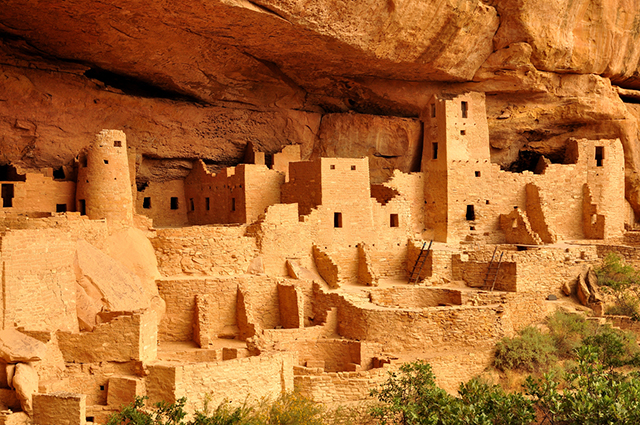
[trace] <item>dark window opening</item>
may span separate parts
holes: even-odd
[[[475,214],[474,205],[467,205],[466,212],[466,220],[471,221],[475,220],[476,219]]]
[[[475,226],[470,226],[470,230],[473,231],[475,230]]]
[[[354,165],[352,165],[351,168],[351,170],[356,170],[356,166]]]
[[[149,197],[144,197],[143,200],[143,208],[146,209],[151,209],[151,198]]]
[[[122,141],[114,141],[114,147],[122,147]]]
[[[335,213],[334,214],[334,227],[337,228],[342,228],[342,214],[343,213],[337,212]]]
[[[211,198],[207,197],[205,199],[205,208],[208,212],[210,209],[210,199]]]
[[[81,215],[86,215],[86,202],[84,199],[80,199],[79,201],[78,199],[79,208],[78,208]]]
[[[466,136],[466,130],[460,130],[460,134],[464,136],[465,134]]]
[[[143,191],[149,186],[149,182],[147,181],[136,181],[136,187],[138,192],[142,192]]]
[[[399,227],[399,215],[397,214],[391,214],[390,217],[390,227]]]
[[[64,180],[66,176],[65,175],[63,167],[59,167],[59,168],[53,170],[53,178],[57,180]]]
[[[491,203],[489,202],[491,201],[487,200],[485,202],[487,205]]]
[[[104,385],[100,385],[100,387],[99,385],[100,391],[104,391],[105,390],[105,386]]]
[[[67,205],[65,204],[56,204],[56,212],[58,213],[62,213],[67,212]]]
[[[233,198],[231,200],[231,211],[236,211],[236,200],[237,199]]]
[[[437,159],[438,157],[438,143],[432,143],[432,159]]]
[[[0,165],[0,181],[18,181],[22,182],[26,181],[26,175],[22,175],[18,173],[15,167],[11,165]]]
[[[179,208],[179,204],[178,199],[177,197],[171,197],[170,200],[170,207],[172,210],[176,210]]]
[[[91,416],[87,416],[85,420],[87,421],[85,422],[93,422],[95,421],[95,417]]]
[[[272,169],[273,167],[274,159],[273,154],[265,153],[265,166],[266,164],[267,168]]]
[[[475,177],[481,177],[481,172],[479,171],[475,171]]]
[[[595,149],[595,154],[596,164],[599,168],[603,166],[604,154],[604,147],[602,146],[596,146]]]
[[[436,109],[435,104],[431,104],[431,117],[434,118],[436,117]]]
[[[109,161],[106,159],[102,160],[104,161],[104,164],[109,164]]]
[[[87,166],[87,158],[86,156],[82,156],[80,159],[80,163],[83,168],[86,168]]]
[[[468,102],[464,101],[462,101],[461,104],[461,108],[462,118],[468,118]]]
[[[190,198],[190,210],[193,211],[195,210],[194,198]]]
[[[1,193],[3,204],[3,208],[8,208],[13,207],[14,189],[14,185],[12,184],[2,184],[1,189]]]
[[[335,169],[335,165],[331,164],[330,167],[330,169],[333,169],[331,170]]]

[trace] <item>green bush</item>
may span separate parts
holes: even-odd
[[[624,264],[622,257],[614,253],[608,253],[604,259],[601,266],[595,269],[596,275],[598,279],[598,285],[606,292],[613,295],[616,300],[615,305],[607,307],[606,314],[623,315],[632,317],[636,319],[640,318],[638,314],[639,301],[640,297],[640,273],[631,266]]]
[[[185,421],[186,413],[183,409],[187,399],[181,398],[176,403],[170,404],[164,402],[156,403],[152,408],[144,408],[145,398],[137,397],[135,401],[120,412],[111,416],[106,425],[295,425],[300,424],[321,425],[324,408],[295,392],[286,394],[273,401],[266,400],[256,405],[252,406],[245,403],[239,406],[232,406],[225,402],[217,406],[214,410],[210,412],[208,398],[205,397],[204,410],[195,412],[193,419]]]
[[[502,370],[513,369],[519,369],[531,372],[541,368],[545,369],[551,363],[557,360],[557,351],[553,337],[549,334],[542,333],[538,329],[531,327],[527,327],[521,331],[519,337],[509,338],[504,338],[497,343],[494,361],[494,366],[498,369]]]
[[[430,365],[422,361],[404,364],[398,373],[390,373],[389,379],[378,389],[371,392],[383,404],[373,407],[371,413],[381,424],[430,425],[522,425],[531,423],[535,417],[533,403],[520,394],[507,394],[498,386],[491,386],[478,380],[472,380],[461,385],[459,389],[459,397],[453,397],[437,386]]]
[[[557,355],[562,358],[570,358],[574,357],[574,352],[582,343],[583,338],[592,334],[595,330],[595,326],[587,320],[583,315],[557,310],[555,313],[548,317],[546,322],[549,329],[549,333],[553,340],[556,348]]]
[[[578,424],[591,425],[608,424],[631,425],[640,423],[640,377],[635,373],[625,375],[609,369],[599,361],[599,353],[596,347],[585,345],[577,349],[578,364],[576,368],[565,376],[563,381],[559,382],[546,375],[539,379],[528,377],[525,385],[526,393],[535,401],[536,407],[544,419],[541,423],[548,423],[552,425]],[[561,392],[560,387],[565,387]]]

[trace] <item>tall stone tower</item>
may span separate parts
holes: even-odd
[[[449,186],[451,168],[457,163],[473,161],[490,161],[489,137],[484,93],[471,92],[452,97],[432,97],[427,107],[421,114],[421,119],[424,123],[424,139],[421,169],[425,178],[425,228],[434,230],[433,236],[436,241],[445,242],[450,235],[449,222],[449,214],[451,190]]]
[[[102,130],[96,137],[85,157],[80,158],[80,166],[78,171],[77,194],[76,193],[77,210],[86,215],[91,219],[106,219],[111,222],[131,222],[133,217],[133,203],[125,133],[118,130]]]

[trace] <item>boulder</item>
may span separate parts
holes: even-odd
[[[45,344],[14,329],[7,329],[0,331],[0,356],[6,363],[26,362],[39,361],[45,356],[47,349]]]
[[[589,299],[591,295],[586,282],[584,274],[580,274],[577,279],[576,293],[581,304],[587,306],[589,303]]]
[[[33,411],[32,406],[32,398],[38,389],[39,378],[37,372],[31,365],[24,363],[17,363],[15,374],[13,380],[13,384],[17,395],[23,410],[25,412],[31,416]]]

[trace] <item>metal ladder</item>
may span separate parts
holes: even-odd
[[[498,274],[502,260],[504,252],[501,252],[496,264],[495,259],[498,247],[496,246],[493,253],[484,281],[483,288],[488,289],[488,282],[491,281],[491,287],[490,291],[493,291],[494,289]]]
[[[431,249],[432,244],[434,240],[431,240],[426,250],[425,249],[426,242],[423,243],[420,253],[414,264],[409,280],[410,283],[417,283],[419,279],[421,272]]]

